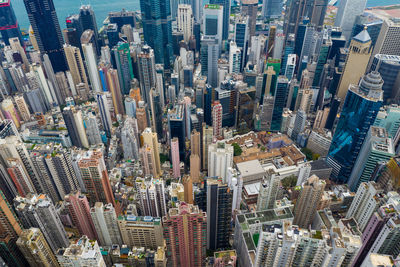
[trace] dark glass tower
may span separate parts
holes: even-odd
[[[374,122],[383,100],[383,89],[382,91],[383,80],[378,72],[372,72],[362,78],[359,86],[353,85],[349,87],[338,124],[330,146],[327,162],[332,168],[331,180],[341,183],[347,183],[352,171],[353,167],[370,127]]]
[[[39,49],[42,54],[48,54],[50,60],[55,73],[61,71],[67,70],[67,66],[63,49],[63,39],[54,5],[53,0],[23,0],[27,11],[28,17],[34,32],[35,37],[38,43]]]
[[[18,37],[22,44],[22,37],[16,17],[13,9],[11,5],[10,0],[2,0],[4,1],[0,1],[0,32],[3,39],[7,46],[8,44],[9,46],[9,38],[11,38]]]
[[[228,38],[229,30],[229,26],[230,8],[230,0],[210,0],[210,4],[215,4],[224,6],[223,7],[223,27],[222,38],[223,40],[227,40]]]
[[[277,82],[276,89],[273,95],[275,99],[272,117],[271,130],[274,131],[280,131],[282,122],[282,117],[283,109],[286,105],[287,100],[289,91],[288,83],[288,79],[284,76],[279,76]]]
[[[90,5],[82,5],[80,8],[79,18],[80,24],[82,31],[83,32],[88,29],[93,30],[94,34],[94,39],[96,43],[96,49],[97,55],[100,55],[100,48],[102,45],[99,41],[98,30],[94,11],[93,10]]]
[[[164,64],[164,69],[166,70],[170,68],[173,59],[172,38],[172,32],[170,2],[169,0],[140,0],[140,4],[141,10],[144,35],[144,40],[150,47],[154,49],[156,63],[160,64]]]

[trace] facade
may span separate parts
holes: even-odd
[[[156,177],[160,176],[162,172],[161,170],[160,157],[159,146],[157,133],[153,133],[150,128],[146,128],[142,133],[143,143],[148,145],[151,149],[153,153],[155,161],[155,171],[157,175]]]
[[[173,169],[173,175],[175,178],[179,178],[181,176],[180,169],[180,162],[179,143],[179,139],[177,138],[173,138],[171,141],[171,158]]]
[[[207,240],[207,249],[216,250],[216,249],[229,247],[229,238],[231,230],[230,221],[231,223],[232,199],[232,193],[227,185],[222,183],[216,178],[208,178],[207,181]]]
[[[16,18],[13,8],[10,1],[5,1],[5,3],[1,5],[0,12],[0,17],[2,22],[0,25],[1,30],[0,31],[2,38],[4,41],[6,45],[10,45],[9,40],[11,38],[18,38],[19,41],[22,42],[22,37],[17,19]]]
[[[207,237],[206,233],[207,227],[207,217],[206,213],[199,210],[198,206],[181,202],[177,208],[171,208],[166,216],[163,217],[164,235],[167,246],[167,257],[171,262],[171,266],[178,267],[178,266],[199,267],[204,266],[206,254]]]
[[[164,246],[163,229],[160,218],[154,218],[150,216],[140,217],[135,216],[131,215],[125,216],[118,216],[118,223],[122,237],[123,243],[131,247],[135,246],[148,248],[155,249],[160,246]]]
[[[260,211],[267,210],[275,208],[275,202],[277,195],[278,188],[280,179],[280,176],[274,173],[269,172],[264,177],[261,183],[257,200],[257,211]]]
[[[256,25],[257,16],[258,8],[258,1],[256,0],[242,0],[241,3],[241,8],[242,14],[249,17],[249,37],[253,36],[255,35]]]
[[[293,222],[293,224],[297,225],[302,228],[306,228],[307,229],[312,222],[317,210],[317,207],[321,199],[324,192],[325,186],[326,183],[322,180],[320,180],[316,175],[312,175],[302,186],[301,192],[296,204],[294,211],[295,216]]]
[[[53,0],[47,0],[43,1],[35,0],[24,0],[25,5],[30,23],[32,26],[35,38],[42,55],[47,54],[51,62],[54,72],[64,71],[67,70],[67,66],[63,49],[63,39],[62,35]]]
[[[141,97],[142,95],[144,100],[148,103],[150,102],[150,90],[156,86],[156,75],[155,64],[154,51],[150,46],[145,45],[138,56],[139,68],[140,81],[141,89]]]
[[[338,182],[346,183],[350,177],[353,167],[370,127],[374,122],[383,100],[383,93],[382,88],[383,82],[378,72],[373,72],[364,76],[359,86],[350,85],[337,127],[331,143],[327,160],[328,164],[333,168],[331,179]]]
[[[90,211],[91,217],[99,239],[99,243],[104,246],[112,246],[113,244],[117,244],[122,245],[122,239],[120,234],[118,225],[117,220],[116,212],[111,203],[105,205],[100,202],[96,202],[94,206]]]
[[[220,178],[224,181],[226,181],[228,168],[233,166],[233,146],[222,142],[211,144],[208,147],[208,177],[216,177]]]
[[[159,217],[165,216],[167,213],[167,208],[166,204],[165,193],[164,182],[161,180],[151,178],[145,179],[140,179],[138,178],[135,183],[135,187],[137,191],[138,195],[138,200],[140,210],[142,215],[146,216]]]
[[[335,20],[335,26],[340,27],[342,28],[343,34],[346,38],[348,41],[350,38],[351,32],[357,16],[362,15],[366,6],[366,0],[359,0],[355,1],[348,0],[340,2],[337,14],[337,16]]]
[[[214,104],[212,110],[212,118],[213,132],[214,130],[213,136],[216,138],[222,138],[222,115],[222,105],[218,102],[214,102]]]
[[[191,5],[185,4],[180,4],[178,5],[178,9],[177,22],[179,31],[183,32],[185,42],[189,42],[189,40],[193,34],[193,31],[194,19]]]
[[[383,23],[375,46],[373,51],[373,55],[379,54],[394,55],[400,56],[400,46],[397,41],[397,37],[400,32],[400,23],[394,18],[383,18]]]
[[[117,67],[118,72],[119,84],[122,93],[126,95],[129,94],[131,87],[130,87],[132,79],[134,78],[132,62],[129,45],[128,43],[117,43],[119,44],[112,49],[115,60],[115,64]],[[123,108],[121,112],[120,114],[123,114]]]
[[[204,38],[209,39],[213,37],[213,39],[217,40],[219,46],[221,46],[223,40],[227,38],[227,32],[224,39],[224,29],[229,21],[227,21],[229,17],[225,18],[224,6],[214,3],[215,4],[206,5],[204,6],[203,17],[203,28]],[[226,23],[224,22],[226,18]]]
[[[31,228],[23,231],[17,241],[17,245],[21,251],[25,258],[31,266],[53,266],[58,267],[59,265],[57,259],[46,240],[41,232],[39,228]]]

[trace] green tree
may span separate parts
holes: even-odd
[[[301,149],[301,152],[306,155],[307,160],[312,160],[313,158],[313,154],[312,150],[311,150],[308,148],[305,147]]]
[[[281,183],[284,188],[291,188],[296,186],[297,182],[297,177],[295,175],[291,175],[287,177],[285,177],[285,178],[281,180]]]
[[[236,143],[232,143],[232,145],[234,149],[234,156],[240,156],[242,153],[243,152],[240,146],[241,145],[239,145]]]

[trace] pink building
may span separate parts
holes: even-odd
[[[65,201],[66,201],[70,216],[72,220],[74,225],[77,227],[80,234],[88,236],[91,239],[97,239],[97,234],[93,222],[91,218],[90,210],[90,206],[87,198],[79,192],[73,193],[68,194],[70,195],[65,196]]]
[[[173,172],[174,178],[178,178],[181,176],[180,171],[180,165],[179,146],[179,142],[178,138],[173,138],[171,141],[171,157],[173,168]]]
[[[198,207],[181,201],[177,208],[170,208],[168,215],[163,217],[164,235],[165,241],[166,239],[167,251],[172,252],[168,256],[168,261],[171,262],[171,266],[176,267],[200,267],[205,266],[206,249],[207,241],[207,217],[206,213],[201,211]]]
[[[212,119],[213,133],[214,137],[218,138],[222,137],[222,112],[223,114],[222,106],[219,101],[215,101],[212,110]]]

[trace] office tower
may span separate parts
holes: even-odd
[[[274,97],[274,105],[272,117],[271,128],[272,131],[279,131],[281,127],[283,109],[286,105],[287,100],[288,96],[288,79],[284,76],[279,76],[277,80],[276,89],[273,95]]]
[[[234,40],[237,46],[237,47],[241,48],[241,70],[243,67],[247,59],[247,53],[249,37],[249,17],[238,16],[236,19],[235,24],[235,33]]]
[[[202,39],[211,39],[209,38],[214,37],[213,39],[217,40],[219,46],[221,46],[223,40],[227,39],[227,34],[225,38],[224,37],[225,17],[224,8],[222,5],[214,4],[209,5],[205,5],[203,13],[203,30],[204,36],[202,36]],[[228,24],[228,19],[227,22]]]
[[[185,154],[186,132],[185,108],[183,104],[177,104],[174,109],[169,111],[168,114],[168,122],[170,137],[171,139],[175,137],[177,137],[179,141],[179,150],[180,158],[185,158]]]
[[[383,18],[383,23],[375,46],[373,50],[373,57],[377,54],[395,55],[400,56],[400,46],[397,37],[400,32],[400,22],[394,18]]]
[[[118,43],[120,40],[120,38],[117,24],[111,23],[109,24],[108,24],[105,30],[107,36],[108,42],[108,46],[112,48],[113,47],[118,44]]]
[[[372,72],[363,77],[359,86],[354,85],[350,85],[337,127],[331,144],[327,160],[328,164],[333,168],[331,179],[341,183],[346,183],[348,180],[362,145],[370,127],[373,123],[382,104],[382,97],[383,93],[382,88],[383,82],[378,72]]]
[[[100,115],[100,118],[102,123],[103,129],[106,133],[108,137],[111,137],[112,122],[111,117],[110,109],[108,104],[107,95],[106,93],[100,93],[96,94],[96,99]]]
[[[260,184],[260,188],[257,200],[257,211],[269,210],[275,208],[275,202],[277,195],[278,190],[280,183],[280,176],[272,172],[267,172],[265,176],[263,178]],[[237,178],[235,178],[237,184]]]
[[[49,0],[42,1],[36,0],[24,0],[25,5],[30,23],[33,29],[36,41],[38,45],[41,54],[46,54],[48,55],[55,72],[61,71],[65,71],[67,68],[62,47],[63,41],[60,27],[53,1]]]
[[[81,48],[81,44],[80,40],[81,34],[80,32],[79,34],[76,28],[67,28],[62,30],[63,36],[65,40],[65,44],[63,45],[67,44],[72,46]],[[68,21],[68,18],[67,19]]]
[[[313,96],[313,90],[309,89],[300,89],[298,92],[296,99],[295,105],[294,107],[294,111],[302,110],[307,113],[306,114],[310,112]],[[310,86],[305,86],[305,88],[308,88]]]
[[[366,183],[364,182],[360,184],[360,185],[348,211],[345,218],[354,218],[357,223],[361,231],[364,231],[373,213],[382,205],[384,200],[382,194],[383,190],[381,189],[379,185],[374,182],[370,182]]]
[[[241,69],[241,65],[242,61],[241,59],[242,53],[241,49],[236,45],[236,43],[231,41],[230,43],[229,54],[229,73],[240,73]]]
[[[220,101],[215,101],[212,110],[212,117],[213,135],[215,138],[219,138],[223,137],[222,134],[222,105],[218,102]]]
[[[377,163],[381,161],[387,161],[391,159],[395,154],[394,146],[391,138],[388,137],[387,133],[385,128],[371,126],[363,144],[360,151],[351,174],[348,184],[351,191],[356,192],[359,185],[363,182],[368,182],[370,179],[372,173],[373,173]]]
[[[9,266],[13,266],[22,267],[28,265],[22,254],[20,250],[17,248],[16,243],[18,238],[21,234],[23,230],[17,217],[14,212],[12,208],[7,201],[2,191],[0,191],[0,258]]]
[[[296,114],[294,125],[291,136],[292,140],[294,140],[296,143],[299,135],[303,132],[307,118],[307,114],[301,109],[299,109]]]
[[[115,202],[109,179],[108,174],[102,152],[99,150],[88,150],[79,161],[78,164],[87,192],[87,195],[90,202],[94,204],[96,202],[102,202],[105,204],[112,203],[115,207]]]
[[[134,11],[130,11],[123,9],[121,11],[115,12],[109,12],[108,15],[110,22],[111,23],[113,23],[117,24],[118,28],[118,32],[119,30],[120,32],[124,25],[130,25],[131,27],[135,27],[135,13]]]
[[[184,40],[187,44],[188,43],[193,34],[193,29],[194,19],[191,5],[185,4],[179,4],[178,6],[177,13],[178,11],[177,19],[178,31],[183,32]]]
[[[99,243],[103,246],[112,246],[113,244],[117,244],[122,245],[122,239],[119,230],[117,220],[116,212],[114,208],[111,203],[105,205],[100,202],[96,202],[94,206],[90,210],[91,217],[97,234]]]
[[[209,145],[212,144],[213,140],[213,127],[211,127],[203,123],[202,132],[202,141],[201,139],[202,145],[202,166],[203,170],[209,169],[208,168],[208,155]]]
[[[180,158],[179,143],[179,139],[175,137],[171,139],[171,159],[173,167],[173,174],[175,178],[179,178],[181,174],[180,173]]]
[[[286,14],[285,15],[284,34],[287,36],[292,33],[297,33],[299,24],[300,24],[302,19],[306,17],[310,18],[311,14],[308,8],[313,6],[311,5],[313,4],[307,5],[306,0],[297,0],[289,2],[291,3],[287,7],[288,11],[284,13]]]
[[[6,45],[10,45],[9,39],[12,38],[18,38],[21,43],[23,42],[21,33],[19,27],[19,25],[12,6],[10,1],[8,0],[2,3],[0,7],[0,21],[1,19],[0,27],[0,31],[2,38]]]
[[[281,0],[263,0],[262,7],[262,11],[261,13],[263,17],[270,18],[278,18],[282,15],[283,5],[283,1]]]
[[[356,17],[363,14],[366,6],[366,0],[360,0],[352,1],[346,0],[341,2],[340,1],[335,22],[335,26],[343,28],[342,29],[342,31],[343,35],[347,38],[345,39],[349,41],[352,30],[354,23],[355,25]]]
[[[132,60],[131,58],[129,44],[127,43],[119,43],[117,46],[112,49],[114,53],[113,52],[115,59],[115,63],[117,67],[121,91],[124,94],[129,94],[131,81],[134,77],[133,72]]]
[[[256,24],[258,7],[258,1],[256,0],[242,0],[241,3],[241,13],[244,15],[249,17],[249,34],[250,38],[255,35]]]
[[[106,265],[101,252],[100,248],[96,240],[91,240],[91,238],[85,235],[78,240],[74,243],[65,248],[59,250],[56,256],[59,263],[60,267],[75,266],[94,266],[105,267]]]
[[[218,21],[222,24],[221,41],[223,40],[227,40],[228,39],[229,31],[229,25],[230,13],[231,5],[230,1],[224,0],[211,0],[209,4],[204,6],[203,15],[203,21],[206,16],[207,18],[207,14],[211,14],[209,12],[210,9],[217,9],[222,11],[222,15],[223,15],[221,19],[218,18]],[[209,35],[206,29],[205,34],[205,35]],[[220,27],[219,23],[217,27]],[[218,17],[220,17],[219,14]]]
[[[217,179],[208,178],[207,181],[207,243],[207,249],[216,250],[216,249],[229,247],[229,238],[231,230],[230,225],[232,213],[231,214],[232,206],[232,193],[227,185],[223,183]],[[211,175],[208,176],[212,177]]]
[[[125,107],[126,115],[132,118],[135,118],[136,116],[136,103],[135,99],[134,99],[130,97],[125,97],[124,105]]]
[[[371,55],[371,40],[368,31],[364,30],[361,32],[351,40],[350,45],[349,52],[347,56],[344,69],[339,84],[336,95],[341,99],[345,99],[349,84],[358,84],[360,79],[365,72]]]
[[[290,82],[294,76],[294,74],[296,66],[296,55],[294,54],[289,54],[287,59],[286,66],[284,74],[288,79]]]
[[[87,44],[82,42],[82,48],[85,59],[86,65],[91,86],[92,90],[96,92],[100,92],[103,91],[102,88],[98,71],[97,64],[96,56],[93,45],[92,43],[87,43]],[[88,31],[85,31],[82,35],[83,38]]]
[[[299,197],[296,203],[294,211],[295,216],[293,222],[293,224],[297,225],[302,228],[308,228],[312,222],[314,217],[317,210],[317,207],[321,199],[324,192],[325,185],[325,181],[319,179],[316,175],[312,175],[302,186],[302,189]]]
[[[314,1],[312,4],[312,10],[310,18],[311,18],[311,23],[315,25],[316,26],[318,30],[321,30],[323,28],[325,16],[326,16],[326,12],[329,0],[314,0]]]
[[[382,20],[378,18],[371,15],[365,14],[360,15],[356,16],[355,22],[352,31],[351,38],[352,38],[358,34],[366,28],[371,38],[372,44],[370,45],[374,47],[378,38],[383,22]]]
[[[96,53],[100,55],[100,46],[98,33],[97,24],[94,12],[90,5],[83,5],[80,7],[79,16],[79,21],[81,26],[82,32],[89,30],[93,31],[93,39],[96,44]]]
[[[159,146],[158,140],[157,133],[153,133],[151,130],[151,128],[146,128],[142,133],[143,144],[147,144],[151,149],[153,153],[155,161],[155,165],[157,176],[157,177],[161,175],[162,171],[161,170]]]
[[[173,52],[172,49],[172,31],[171,20],[172,22],[171,14],[170,1],[164,0],[140,0],[140,6],[142,17],[143,30],[145,43],[154,49],[155,61],[158,64],[164,64],[164,68],[168,70],[172,63]]]
[[[86,134],[86,133],[83,122],[81,110],[77,110],[73,107],[65,107],[62,113],[63,115],[64,121],[73,145],[77,146],[78,147],[84,147],[88,148],[89,146],[88,140]]]
[[[141,217],[143,216],[124,215],[126,216],[118,216],[118,223],[123,241],[123,243],[130,247],[134,246],[155,249],[160,246],[164,246],[163,227],[161,223],[161,219],[149,216]]]
[[[156,86],[156,74],[155,65],[154,50],[146,44],[142,49],[138,56],[140,81],[141,89],[141,94],[144,98],[144,102],[150,103],[150,90]]]
[[[89,91],[89,87],[85,69],[83,61],[81,56],[81,52],[79,48],[70,45],[64,44],[64,51],[68,65],[69,70],[71,74],[73,82],[75,86],[79,84],[84,84],[86,88],[87,92],[88,95]],[[88,68],[93,67],[88,64]],[[91,61],[90,57],[86,59]]]
[[[107,74],[107,82],[108,80],[109,91],[111,92],[112,100],[113,105],[115,114],[119,114],[124,115],[124,109],[122,99],[122,93],[123,93],[120,82],[119,77],[120,76],[118,71],[114,69],[108,69]]]
[[[198,206],[181,202],[177,207],[169,210],[167,216],[163,217],[164,235],[167,244],[167,256],[172,266],[176,267],[181,266],[199,267],[204,266],[206,254],[207,237],[206,233],[207,227],[207,214],[199,209]],[[177,233],[179,233],[177,238]]]
[[[159,93],[159,91],[158,93],[154,87],[150,92],[150,98],[151,116],[152,127],[158,135],[162,137],[163,135],[163,123],[162,119],[163,113],[161,97]]]
[[[379,72],[384,82],[384,83],[382,88],[384,92],[383,96],[385,104],[386,103],[398,100],[400,98],[400,94],[396,88],[400,85],[400,56],[392,55],[380,54],[376,54],[372,60],[371,66],[369,71],[375,71]]]
[[[57,260],[54,254],[39,228],[30,228],[23,231],[22,232],[16,243],[25,258],[31,266],[53,266],[58,267],[59,265]]]
[[[220,50],[220,46],[217,39],[213,37],[202,36],[200,52],[200,58],[202,75],[207,76],[208,83],[214,88],[218,86],[218,61]]]
[[[1,104],[1,110],[3,114],[4,118],[8,119],[13,121],[13,122],[17,128],[20,128],[20,119],[18,114],[15,108],[11,99],[4,99]]]
[[[137,123],[136,119],[132,118],[130,118],[125,121],[123,128],[121,130],[121,139],[124,158],[126,160],[133,160],[131,159],[138,160],[139,158],[139,143],[138,134]]]
[[[135,181],[135,187],[138,193],[138,199],[140,210],[142,215],[147,216],[160,217],[165,216],[167,212],[165,194],[164,181],[158,179],[150,178],[142,179],[140,178]]]
[[[60,248],[65,247],[69,244],[67,235],[54,205],[47,195],[42,194],[40,195],[33,194],[26,198],[17,196],[14,200],[14,204],[15,210],[24,228],[27,229],[31,227],[35,227],[40,229],[46,239],[49,246],[54,253]]]
[[[208,147],[208,177],[220,177],[224,183],[227,178],[227,172],[229,167],[232,167],[233,163],[233,146],[223,142],[219,142],[214,144],[210,144]]]
[[[92,239],[97,239],[96,228],[95,230],[94,224],[92,218],[90,214],[90,206],[88,201],[85,195],[83,195],[78,191],[74,193],[71,193],[65,196],[64,200],[73,224],[78,230],[81,235],[85,235]]]
[[[184,175],[182,179],[182,183],[184,187],[184,201],[188,204],[192,204],[194,203],[193,194],[193,183],[192,179],[190,175]]]

